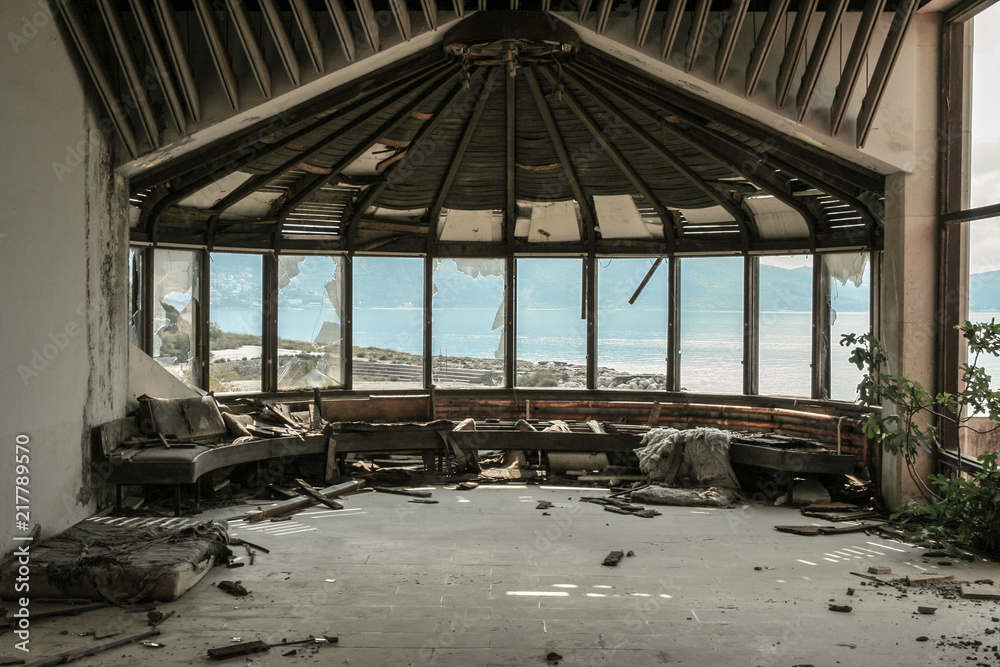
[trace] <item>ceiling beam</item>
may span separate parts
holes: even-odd
[[[227,8],[232,20],[255,81],[266,99],[271,98],[271,81],[267,62],[264,56],[254,28],[250,21],[244,0],[225,0]]]
[[[300,86],[300,70],[298,60],[288,33],[282,20],[281,13],[273,0],[258,0],[265,22],[276,46],[283,67],[290,80],[295,87]]]
[[[745,90],[745,96],[752,96],[758,86],[761,75],[772,47],[782,20],[785,14],[790,0],[772,0],[768,6],[768,10],[756,39],[746,71]]]
[[[596,33],[603,34],[607,25],[613,5],[613,0],[598,0]]]
[[[151,105],[135,56],[116,7],[112,6],[111,0],[98,0],[97,4],[104,24],[110,37],[113,48],[120,67],[124,75],[129,97],[134,103],[137,115],[149,146],[155,148],[158,144],[158,133],[156,117]]]
[[[686,71],[691,71],[693,68],[697,59],[708,20],[711,7],[711,0],[697,0],[696,5],[692,13],[691,24],[689,29],[688,38],[686,49]]]
[[[586,240],[589,248],[593,249],[595,241],[595,232],[596,216],[581,185],[574,168],[574,162],[560,134],[552,112],[543,94],[533,66],[524,70],[525,77],[529,84],[533,96],[563,169],[574,196],[580,208],[584,229],[580,240]]]
[[[345,56],[349,62],[354,62],[356,57],[356,52],[352,27],[342,0],[326,0],[326,5]]]
[[[173,8],[170,0],[154,0],[154,11],[161,33],[164,37],[168,53],[179,87],[180,92],[189,116],[196,121],[200,119],[200,101],[193,75],[183,42],[180,37]],[[135,0],[141,3],[143,0]]]
[[[144,0],[130,0],[130,6],[146,51],[149,55],[171,119],[180,134],[184,134],[186,130],[186,120],[183,105],[172,78],[167,58],[158,40],[156,27],[150,14],[147,4]]]
[[[592,0],[580,0],[578,14],[579,21],[585,21],[589,14],[590,8],[592,4]],[[485,10],[485,4],[486,0],[479,0],[480,4],[480,10]]]
[[[661,38],[661,42],[660,55],[661,59],[667,59],[675,43],[681,21],[683,19],[686,0],[670,0],[665,14]]]
[[[135,157],[138,152],[137,142],[110,80],[109,76],[88,37],[78,14],[76,3],[71,0],[57,0],[65,24],[97,89],[105,110],[109,115],[119,136],[122,140],[130,156]]]
[[[482,90],[478,92],[478,98],[475,106],[463,131],[459,142],[450,160],[449,167],[432,204],[428,211],[428,234],[432,235],[436,234],[436,222],[439,218],[441,209],[461,166],[462,161],[484,111],[490,95],[497,84],[496,80],[499,69],[492,66]]]
[[[728,71],[750,2],[749,0],[734,0],[726,16],[725,27],[719,43],[716,60],[715,80],[717,84],[722,84],[727,75]]]
[[[459,18],[464,18],[465,14],[465,0],[452,0],[453,7],[456,14]]]
[[[779,108],[783,108],[786,102],[798,63],[805,46],[810,25],[818,4],[818,0],[801,0],[796,11],[795,21],[786,42],[784,53],[780,66],[776,86],[776,103]]]
[[[839,133],[847,108],[857,83],[876,25],[887,0],[867,0],[861,17],[837,88],[830,112],[831,134],[835,135]]]
[[[807,113],[811,99],[816,87],[821,71],[830,51],[837,30],[848,4],[848,0],[831,0],[831,4],[827,8],[819,33],[814,44],[796,96],[796,121],[801,122]]]
[[[657,0],[640,0],[636,20],[636,37],[635,42],[636,46],[641,48],[645,43],[652,23],[655,15]]]
[[[323,45],[309,7],[308,0],[289,0],[293,16],[301,34],[314,69],[319,73],[323,74],[325,67]],[[338,37],[341,35],[338,28]],[[353,51],[353,39],[351,45]],[[335,19],[335,28],[337,24]]]
[[[508,76],[505,80],[505,184],[506,188],[505,197],[505,233],[504,238],[507,244],[508,252],[512,251],[515,235],[518,212],[516,189],[516,78]]]
[[[439,125],[444,119],[451,117],[451,110],[464,93],[471,94],[470,90],[479,90],[484,71],[480,70],[474,75],[472,84],[467,92],[462,84],[455,87],[438,106],[433,115],[417,132],[402,156],[385,174],[385,180],[380,183],[370,186],[359,199],[351,217],[347,230],[347,244],[349,249],[353,249],[353,241],[356,236],[358,226],[362,217],[366,214],[369,207],[374,204],[378,196],[387,188],[398,180],[395,176],[397,172],[405,173],[405,169],[411,156],[417,153],[417,149]]]
[[[215,20],[212,9],[209,5],[207,0],[193,0],[195,10],[205,38],[212,61],[221,82],[229,104],[235,110],[239,108],[238,93],[238,81],[230,61],[229,56],[218,25]]]
[[[421,4],[424,16],[428,26],[432,30],[437,30],[438,26],[438,21],[437,6],[435,0],[421,0]]]
[[[917,8],[918,0],[900,0],[874,70],[865,95],[858,118],[858,127],[856,141],[858,148],[863,146],[871,129],[872,123],[901,47],[905,33]]]
[[[378,24],[373,6],[371,0],[354,0],[361,26],[368,44],[372,51],[377,53],[380,49],[380,41],[378,28]]]
[[[409,11],[407,7],[406,0],[388,0],[392,14],[404,41],[409,41],[411,37],[412,33]]]

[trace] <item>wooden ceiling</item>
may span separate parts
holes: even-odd
[[[881,242],[883,177],[658,77],[578,38],[575,28],[548,13],[503,8],[472,12],[472,4],[392,1],[381,8],[368,0],[326,1],[228,0],[219,15],[203,0],[187,3],[97,0],[99,12],[86,16],[72,0],[60,0],[63,20],[129,156],[150,151],[205,124],[201,111],[223,98],[234,113],[375,54],[391,33],[400,42],[436,29],[444,16],[469,15],[427,46],[273,116],[252,122],[179,158],[154,164],[131,179],[132,204],[140,210],[134,241],[284,252],[351,251],[486,255],[508,252],[687,253],[754,253],[878,247]],[[721,85],[736,72],[745,74],[745,94],[752,99],[765,76],[780,108],[795,99],[790,117],[805,115],[836,34],[851,47],[839,68],[839,86],[824,107],[835,135],[847,116],[863,141],[916,3],[905,0],[887,10],[884,2],[802,1],[792,13],[788,2],[644,0],[637,7],[604,0],[571,13],[582,27],[601,34],[620,13],[634,29],[634,47]],[[551,202],[571,202],[561,235],[539,227]],[[868,51],[878,54],[859,108],[848,109]],[[753,47],[740,63],[739,39]],[[878,25],[884,33],[882,46],[871,43]]]

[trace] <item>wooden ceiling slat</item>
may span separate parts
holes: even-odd
[[[587,19],[593,0],[580,0],[578,15],[579,21],[584,21]],[[486,0],[480,0],[480,9],[485,11],[485,4]]]
[[[782,20],[785,14],[790,0],[771,0],[768,10],[756,39],[746,71],[745,96],[752,96],[758,86],[761,75],[772,47]]]
[[[861,106],[858,118],[857,146],[862,147],[866,140],[892,70],[899,53],[907,29],[916,11],[918,4],[917,0],[900,0],[874,70]]]
[[[81,56],[101,99],[105,110],[110,116],[117,132],[130,156],[135,157],[138,152],[137,142],[127,119],[123,113],[116,94],[102,60],[97,55],[85,31],[77,10],[76,3],[71,0],[57,0],[66,26]]]
[[[668,8],[665,14],[661,40],[660,55],[661,59],[667,59],[675,43],[681,21],[683,18],[686,0],[669,0]]]
[[[453,7],[456,14],[459,18],[464,18],[465,14],[465,0],[452,0]]]
[[[301,34],[311,61],[316,72],[323,74],[325,69],[323,45],[307,0],[289,0],[293,16]],[[340,36],[339,27],[337,36]],[[335,20],[335,27],[338,25]],[[353,41],[351,46],[353,51]]]
[[[169,63],[157,37],[157,31],[145,0],[130,0],[130,6],[145,48],[151,59],[152,65],[164,96],[164,100],[171,119],[178,132],[182,134],[186,132],[186,121],[183,105],[171,75]]]
[[[282,20],[280,11],[273,0],[257,0],[262,11],[264,20],[273,39],[284,69],[293,85],[297,88],[300,84],[300,72],[298,60],[288,33]],[[140,0],[132,0],[136,2]]]
[[[267,62],[264,56],[254,28],[249,17],[244,0],[225,0],[240,42],[249,64],[255,81],[265,98],[271,98],[271,81]]]
[[[819,33],[813,47],[796,96],[796,120],[800,123],[807,113],[810,102],[824,64],[829,54],[837,29],[841,22],[849,0],[833,0],[827,8]]]
[[[505,80],[505,209],[506,220],[504,239],[509,249],[513,247],[516,226],[517,212],[516,185],[516,124],[517,120],[516,109],[516,79],[508,76]]]
[[[861,17],[837,88],[830,112],[831,134],[835,135],[839,133],[846,110],[857,83],[878,19],[884,8],[886,0],[867,0]]]
[[[230,62],[229,56],[218,25],[215,20],[212,9],[207,0],[193,0],[195,10],[205,38],[211,58],[230,106],[235,110],[239,108],[238,91],[238,80]]]
[[[697,0],[695,8],[692,14],[691,25],[689,29],[688,39],[686,49],[686,71],[692,71],[698,56],[704,35],[706,25],[708,21],[711,4],[711,0]]]
[[[428,26],[432,30],[437,30],[438,26],[438,19],[437,6],[435,0],[421,0],[421,4],[424,16]]]
[[[806,44],[807,34],[818,4],[818,0],[801,0],[796,12],[794,24],[787,40],[784,53],[779,70],[776,86],[776,103],[779,108],[783,108],[786,102],[800,57]]]
[[[750,2],[750,0],[734,0],[726,17],[726,25],[719,43],[716,60],[715,80],[717,84],[722,84],[726,78]]]
[[[405,0],[388,0],[392,14],[402,37],[406,41],[410,40],[412,33],[411,23],[408,8]]]
[[[344,7],[342,0],[326,0],[326,5],[345,56],[349,62],[354,62],[356,57],[356,52],[351,24],[350,20]]]
[[[180,37],[171,0],[154,0],[154,9],[156,18],[167,47],[167,52],[179,85],[179,90],[189,115],[195,121],[200,120],[200,100],[189,61],[182,41]]]
[[[596,33],[603,34],[607,26],[613,4],[613,0],[598,0]]]
[[[158,143],[158,132],[155,114],[153,110],[133,51],[120,17],[110,0],[98,0],[97,4],[104,24],[110,37],[119,66],[124,74],[129,98],[134,102],[139,121],[150,147],[156,147]]]
[[[645,43],[656,11],[657,0],[640,0],[636,21],[636,38],[635,42],[636,46],[641,48]]]
[[[354,0],[355,5],[365,38],[369,46],[374,53],[380,51],[380,42],[377,18],[371,0]]]

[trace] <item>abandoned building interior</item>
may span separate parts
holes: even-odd
[[[997,127],[1000,9],[989,0],[64,0],[6,0],[0,4],[0,144],[4,158],[0,233],[2,505],[0,664],[167,664],[544,665],[1000,665],[1000,533],[989,544],[913,530],[941,479],[996,481],[993,403],[969,403],[957,419],[922,406],[936,447],[904,451],[874,428],[909,429],[907,396],[862,389],[882,374],[917,382],[932,397],[990,390],[964,374],[963,363],[1000,372],[1000,361],[969,344],[962,322],[990,322],[1000,302],[1000,131]],[[872,365],[859,355],[874,339],[885,357]],[[995,517],[996,496],[967,523]]]

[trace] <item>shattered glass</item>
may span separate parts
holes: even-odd
[[[198,387],[200,383],[196,341],[196,324],[199,320],[198,282],[200,254],[196,251],[156,248],[153,253],[153,358],[174,375],[191,386]]]

